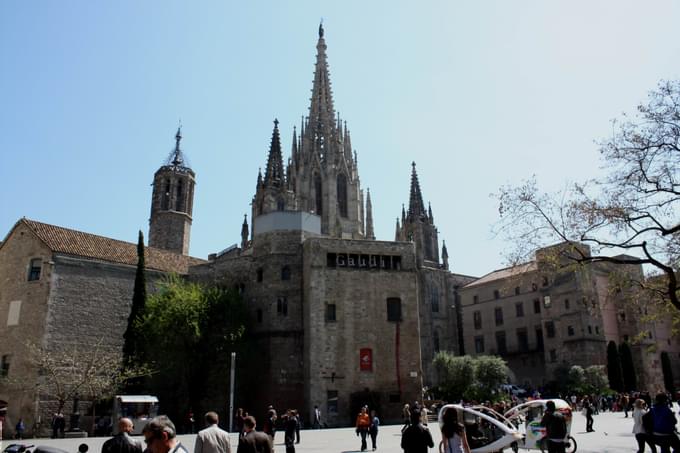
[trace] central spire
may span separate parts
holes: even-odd
[[[175,166],[181,166],[183,163],[183,159],[182,154],[180,148],[180,142],[182,138],[181,131],[181,125],[180,125],[175,136],[176,142],[176,144],[174,152],[174,157],[171,163]]]
[[[416,166],[415,162],[412,162],[412,170],[408,216],[409,220],[413,221],[422,219],[426,217],[422,195],[416,170]]]
[[[326,52],[327,47],[324,38],[324,33],[323,24],[319,25],[319,37],[317,45],[317,55],[309,115],[308,128],[319,138],[323,137],[329,141],[331,135],[335,135],[336,121],[333,99]]]
[[[274,128],[272,136],[264,180],[264,186],[278,187],[282,186],[284,181],[284,171],[283,162],[278,125],[278,119],[274,119]]]

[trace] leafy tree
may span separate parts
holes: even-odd
[[[664,383],[666,390],[671,393],[675,393],[674,379],[670,359],[668,353],[665,351],[661,353],[661,361]]]
[[[568,376],[568,381],[569,389],[573,392],[581,394],[586,392],[586,376],[584,368],[578,365],[574,365],[569,369]]]
[[[158,291],[148,298],[146,309],[139,328],[144,334],[143,342],[144,348],[143,359],[155,372],[149,383],[150,390],[158,395],[164,410],[172,418],[182,419],[188,408],[199,410],[206,399],[224,398],[226,386],[224,379],[228,374],[229,351],[239,347],[239,343],[245,332],[247,316],[244,304],[234,291],[185,282],[176,276],[171,276],[159,283]]]
[[[137,252],[138,260],[135,278],[132,301],[131,311],[128,318],[127,327],[124,336],[123,354],[126,362],[131,364],[134,360],[135,356],[140,350],[140,338],[141,334],[138,327],[142,319],[147,299],[146,290],[144,243],[144,236],[140,229],[138,239]]]
[[[472,356],[456,356],[446,351],[440,351],[434,356],[433,363],[437,375],[439,385],[435,388],[440,397],[448,401],[455,402],[459,401],[463,398],[466,390],[474,383],[475,373]]]
[[[631,349],[627,342],[624,342],[619,345],[619,352],[621,363],[624,391],[629,392],[637,389],[637,379]]]
[[[546,194],[539,191],[534,178],[518,186],[502,187],[498,194],[501,218],[497,226],[497,232],[503,235],[516,246],[510,254],[513,261],[522,262],[529,260],[533,251],[546,245],[557,243],[567,244],[559,251],[561,264],[602,262],[614,265],[646,265],[656,271],[658,277],[650,280],[631,274],[627,284],[645,291],[649,299],[659,300],[675,308],[675,315],[680,309],[678,277],[680,254],[680,81],[662,81],[654,91],[650,92],[648,101],[639,105],[635,114],[614,122],[614,131],[612,137],[600,143],[600,151],[609,174],[605,177],[577,184],[561,193]],[[593,253],[588,253],[580,244],[590,245]]]
[[[609,389],[608,378],[603,365],[592,365],[584,369],[585,379],[585,392],[592,394],[603,394]]]
[[[607,374],[610,388],[618,392],[622,392],[624,387],[621,367],[621,363],[618,350],[614,341],[609,341],[607,348]]]
[[[492,400],[498,398],[497,390],[501,384],[507,381],[508,369],[505,361],[499,357],[493,356],[480,356],[476,357],[464,356],[456,356],[446,351],[440,351],[435,356],[433,364],[437,374],[439,384],[435,390],[441,397],[449,401],[457,401],[461,399],[474,400]]]

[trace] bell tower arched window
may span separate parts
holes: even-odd
[[[177,183],[176,196],[176,211],[183,211],[184,209],[184,191],[183,182],[180,178]]]
[[[164,190],[162,194],[161,209],[164,210],[168,210],[169,208],[169,202],[171,191],[171,187],[170,180],[166,178],[164,185]]]
[[[340,173],[337,177],[337,185],[336,183],[337,191],[337,195],[338,209],[341,217],[348,217],[347,194],[347,180],[344,174]]]

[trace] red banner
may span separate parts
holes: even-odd
[[[361,348],[360,351],[360,371],[372,371],[372,349],[368,348]]]

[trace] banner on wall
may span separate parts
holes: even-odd
[[[372,349],[368,348],[361,348],[360,351],[360,371],[372,371]]]

